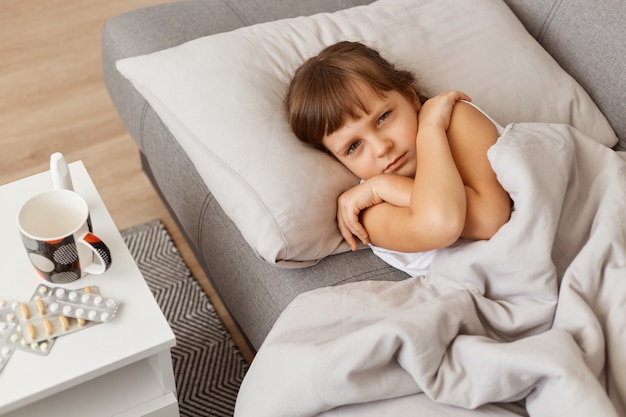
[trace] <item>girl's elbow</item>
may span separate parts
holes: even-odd
[[[460,216],[456,216],[453,218],[449,219],[440,227],[441,233],[441,247],[446,247],[452,245],[462,236],[465,222],[465,218]]]
[[[429,224],[429,228],[432,240],[432,244],[435,249],[447,247],[453,244],[462,236],[464,228],[465,220],[464,213],[458,212],[442,214],[441,212],[439,215],[431,217]]]

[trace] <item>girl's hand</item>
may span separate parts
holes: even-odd
[[[352,188],[341,194],[338,200],[337,220],[339,229],[342,235],[353,251],[357,251],[358,243],[355,236],[364,244],[369,244],[369,237],[367,232],[359,220],[359,215],[361,211],[383,201],[377,194],[370,181],[368,180]]]
[[[419,115],[419,127],[430,126],[440,128],[447,132],[450,123],[452,111],[457,101],[462,100],[471,101],[471,98],[464,93],[459,91],[448,91],[440,94],[426,101],[420,110]]]

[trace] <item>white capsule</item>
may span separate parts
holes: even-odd
[[[84,309],[82,308],[77,308],[75,314],[77,318],[81,318],[84,314]]]
[[[71,291],[68,295],[69,300],[74,301],[78,298],[78,294],[75,291]]]
[[[63,311],[64,316],[65,315],[69,315],[69,312],[70,314],[72,307],[68,305],[69,306],[64,306],[62,311]]]
[[[83,294],[81,297],[81,302],[83,303],[87,303],[89,301],[90,297],[90,295],[88,294]]]

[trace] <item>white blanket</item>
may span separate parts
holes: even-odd
[[[401,282],[361,282],[313,291],[297,297],[285,310],[257,354],[240,388],[235,417],[358,416],[448,415],[453,416],[514,415],[492,404],[523,400],[529,416],[626,416],[626,163],[617,153],[596,143],[569,126],[545,124],[511,124],[488,154],[499,180],[514,200],[513,216],[490,241],[464,242],[439,252],[428,276],[411,278]]]

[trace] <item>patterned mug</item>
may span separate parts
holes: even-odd
[[[18,216],[18,223],[23,243],[26,249],[28,256],[36,271],[42,278],[53,283],[69,283],[89,274],[102,274],[111,266],[111,252],[104,242],[92,233],[88,206],[85,200],[73,190],[57,189],[36,195],[27,201],[20,210]]]

